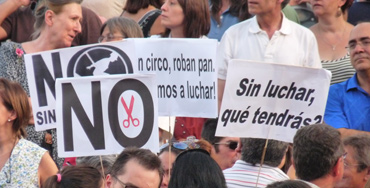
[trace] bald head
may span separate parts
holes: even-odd
[[[359,24],[354,27],[350,34],[349,41],[348,45],[351,58],[351,62],[357,73],[360,73],[365,71],[370,70],[370,22],[364,22]]]

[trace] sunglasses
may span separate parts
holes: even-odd
[[[177,149],[180,150],[196,149],[200,148],[200,145],[196,143],[199,140],[192,136],[190,136],[184,141],[174,142],[170,142],[170,143],[172,147]],[[165,143],[167,144],[163,144],[160,148],[160,152],[161,151],[165,148],[169,146],[169,143]]]
[[[234,141],[229,141],[231,142],[222,142],[214,143],[214,145],[227,145],[229,149],[234,150],[238,147],[238,142]]]

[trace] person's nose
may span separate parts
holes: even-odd
[[[168,1],[166,0],[162,6],[161,7],[162,12],[163,11],[167,11],[168,6],[167,8]]]

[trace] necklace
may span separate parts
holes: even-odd
[[[323,42],[330,46],[332,49],[332,51],[335,51],[336,50],[336,46],[341,42],[344,36],[346,30],[345,25],[342,30],[342,34],[340,38],[337,37],[337,42],[334,44],[330,44],[332,43],[328,42],[324,36],[323,34],[322,36],[323,31],[321,29],[319,25],[318,28],[319,34],[323,40]]]

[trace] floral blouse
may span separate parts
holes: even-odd
[[[39,165],[43,155],[45,154],[46,150],[40,147],[33,143],[22,138],[18,142],[13,149],[10,157],[3,167],[0,172],[0,188],[6,188],[26,187],[28,188],[39,187],[38,182],[38,171]]]

